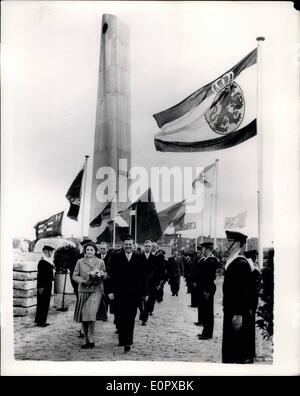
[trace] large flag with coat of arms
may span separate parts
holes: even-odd
[[[257,65],[257,49],[254,49],[237,64],[218,78],[202,87],[178,104],[168,109],[153,115],[160,129],[155,136],[155,146],[157,151],[172,152],[189,152],[210,151],[228,148],[241,143],[256,135],[256,119],[257,85],[256,81]]]

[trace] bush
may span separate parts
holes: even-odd
[[[78,248],[70,246],[65,246],[56,250],[54,256],[54,263],[56,271],[56,273],[64,274],[67,273],[68,269],[73,269],[77,261],[79,255],[79,251]]]
[[[262,271],[262,288],[260,294],[261,304],[258,308],[257,313],[258,318],[259,318],[256,322],[259,327],[262,331],[264,338],[270,338],[273,334],[273,317],[274,295],[274,249],[270,249],[268,252],[267,261]]]

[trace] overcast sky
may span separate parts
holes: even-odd
[[[4,164],[10,177],[10,195],[13,235],[34,238],[33,224],[69,207],[65,194],[84,161],[84,155],[92,155],[94,138],[102,14],[109,13],[118,16],[130,29],[132,155],[133,165],[149,168],[153,166],[205,166],[219,158],[219,195],[217,229],[218,236],[224,236],[224,218],[247,210],[247,226],[241,230],[251,236],[257,235],[257,137],[253,138],[235,147],[217,152],[197,153],[163,153],[155,151],[153,140],[157,125],[152,115],[174,105],[199,88],[217,77],[234,65],[256,46],[256,36],[266,36],[262,53],[263,99],[263,123],[264,193],[265,239],[268,244],[272,240],[273,166],[273,144],[276,131],[276,114],[285,98],[285,90],[281,91],[281,99],[273,95],[287,64],[292,69],[292,56],[297,44],[297,18],[290,3],[236,2],[220,3],[186,2],[36,2],[6,2],[2,7],[3,76],[4,107],[3,130],[10,156]],[[66,219],[63,230],[66,236],[81,234],[79,224]]]

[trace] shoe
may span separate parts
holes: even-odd
[[[148,315],[153,316],[153,313],[151,312],[148,313],[150,314]]]
[[[201,334],[202,335],[198,335],[199,340],[200,339],[203,340],[211,339],[213,337],[209,337]]]
[[[42,324],[37,324],[37,327],[46,327],[50,325],[49,323],[46,323]]]
[[[131,346],[127,345],[125,345],[124,348],[124,352],[129,352],[131,348]]]
[[[144,320],[142,323],[142,326],[146,326],[146,322]]]
[[[120,332],[117,330],[116,329],[115,334],[118,334]]]
[[[174,292],[172,295],[173,296],[175,296]]]
[[[121,343],[119,343],[118,346],[120,347],[124,347],[125,345]]]
[[[201,326],[203,325],[199,322],[195,322],[193,323],[197,326]]]
[[[88,342],[80,347],[83,349],[90,349],[95,347],[95,343],[92,343]]]
[[[78,338],[84,338],[84,334],[80,331],[79,332]]]

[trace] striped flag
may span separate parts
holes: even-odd
[[[212,164],[211,164],[204,168],[194,180],[192,184],[193,188],[195,188],[196,183],[199,182],[203,184],[204,184],[205,187],[210,188],[213,186],[212,180],[211,180],[213,172],[208,172],[214,170],[215,170],[216,161]]]
[[[118,227],[123,227],[121,228],[128,227],[129,227],[129,224],[119,215],[117,215],[114,219],[114,221]]]
[[[161,228],[158,215],[156,210],[156,206],[152,196],[151,188],[149,188],[123,212],[123,216],[127,212],[131,216],[135,216],[134,221],[131,220],[131,234],[134,235],[136,234],[136,240],[138,243],[143,242],[148,239],[154,240],[158,240],[162,234]]]
[[[256,73],[257,49],[254,49],[237,64],[218,78],[196,91],[177,105],[153,115],[160,129],[154,139],[156,151],[173,152],[188,152],[211,151],[228,148],[241,143],[256,135]]]
[[[117,194],[115,193],[111,203],[111,211],[110,215],[112,221],[113,220],[118,216],[118,208],[117,197],[116,199]]]
[[[226,217],[225,220],[224,228],[226,229],[239,228],[246,226],[246,221],[247,211],[241,213],[236,216],[232,217]]]
[[[168,228],[173,227],[175,231],[182,228],[182,227],[184,223],[186,212],[186,207],[185,200],[182,201],[177,203],[159,212],[158,215],[162,231],[165,233]],[[168,232],[170,232],[169,229]]]
[[[61,233],[62,221],[64,212],[60,212],[56,214],[45,220],[43,220],[37,223],[34,227],[36,231],[36,240],[43,238],[45,238],[57,236],[61,236],[63,234]]]
[[[107,204],[98,216],[95,219],[94,218],[90,224],[90,227],[94,228],[95,227],[100,227],[102,223],[105,219],[107,221],[111,220],[111,214],[112,200],[107,203]]]
[[[80,208],[82,191],[82,183],[84,172],[84,167],[83,167],[78,174],[72,183],[66,195],[66,197],[70,203],[70,207],[67,216],[71,219],[77,221],[78,221],[78,216]]]

